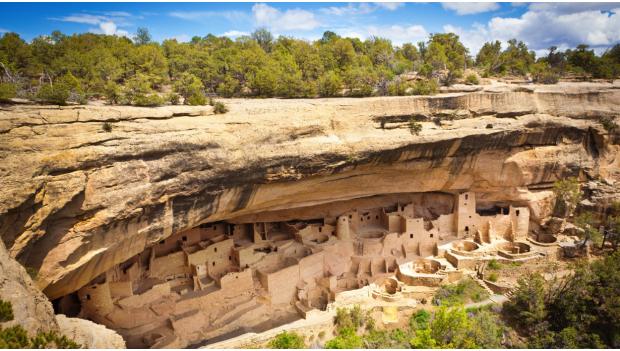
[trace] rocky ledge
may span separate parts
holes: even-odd
[[[620,131],[603,127],[602,118],[620,123],[620,84],[593,83],[567,83],[550,86],[520,85],[485,86],[477,91],[440,94],[432,97],[395,97],[285,100],[273,99],[254,100],[240,99],[223,100],[231,112],[217,116],[209,106],[199,107],[174,106],[151,108],[99,106],[2,106],[0,115],[0,234],[12,257],[30,269],[38,271],[38,285],[51,300],[72,293],[114,265],[124,261],[170,235],[205,222],[301,218],[311,216],[306,209],[327,203],[397,193],[435,191],[450,192],[468,189],[478,194],[479,202],[508,201],[529,206],[535,222],[548,215],[551,184],[560,177],[577,176],[584,181],[595,179],[615,188],[620,180]],[[417,136],[411,128],[419,122],[423,127]]]

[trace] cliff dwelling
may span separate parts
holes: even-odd
[[[129,347],[186,347],[215,340],[244,331],[265,329],[296,318],[303,318],[314,309],[322,310],[342,292],[372,284],[381,285],[375,296],[388,300],[407,294],[407,286],[435,286],[458,279],[462,268],[471,268],[483,261],[498,257],[506,259],[525,259],[536,254],[527,243],[530,210],[526,207],[510,206],[497,212],[476,211],[476,194],[471,191],[437,197],[444,213],[432,215],[418,203],[395,203],[387,207],[352,209],[336,216],[304,221],[237,223],[222,222],[208,223],[175,234],[109,270],[73,294],[60,299],[58,305],[69,310],[81,310],[80,315],[117,331],[123,336]]]

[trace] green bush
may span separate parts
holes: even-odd
[[[489,296],[487,291],[470,278],[465,278],[457,283],[445,286],[438,290],[434,298],[435,305],[445,305],[450,306],[472,302],[480,302]]]
[[[358,349],[363,348],[363,341],[362,337],[358,336],[353,328],[350,327],[339,330],[338,335],[334,338],[326,342],[325,347],[327,349]]]
[[[433,95],[437,93],[439,89],[437,82],[433,79],[426,80],[420,80],[416,81],[412,88],[412,95]]]
[[[496,282],[498,279],[498,274],[495,272],[493,272],[488,275],[487,280],[491,281],[492,282]]]
[[[136,96],[135,94],[133,99],[132,104],[136,106],[149,107],[154,107],[163,105],[165,101],[162,97],[156,94],[151,94],[147,95],[137,94]]]
[[[228,110],[228,109],[224,103],[220,102],[215,102],[214,107],[214,113],[217,114],[223,114],[229,111]]]
[[[172,105],[178,105],[180,102],[180,95],[176,93],[172,92],[167,95],[166,100]]]
[[[268,347],[274,349],[301,349],[306,348],[303,338],[295,332],[289,332],[283,331],[277,335],[268,343]]]
[[[207,98],[201,93],[197,93],[193,95],[192,95],[187,99],[186,100],[186,104],[193,105],[206,105],[207,103]]]
[[[0,102],[4,102],[8,101],[16,96],[17,90],[15,84],[7,83],[0,83]]]
[[[104,89],[104,95],[109,105],[110,104],[116,104],[120,103],[122,97],[122,93],[121,89],[118,84],[112,81],[109,81],[105,84]]]
[[[412,116],[409,120],[408,124],[410,133],[413,135],[419,135],[419,134],[422,130],[422,124],[419,122],[413,117]]]
[[[491,270],[498,270],[501,268],[501,264],[495,259],[493,259],[488,262],[487,268]]]
[[[13,311],[12,310],[12,306],[11,302],[0,299],[0,323],[10,321],[14,319]]]
[[[318,92],[320,96],[325,97],[331,97],[339,95],[343,83],[341,78],[336,72],[332,71],[328,71],[323,74],[318,80]]]
[[[46,84],[41,86],[39,90],[36,95],[37,100],[46,103],[61,105],[66,105],[71,93],[69,87],[63,84],[56,84],[52,85]]]
[[[469,74],[466,78],[466,83],[470,85],[477,85],[479,84],[479,80],[477,75],[472,73],[473,74]]]
[[[0,348],[25,349],[40,349],[45,348],[68,349],[74,349],[81,348],[81,345],[80,345],[66,337],[55,332],[38,333],[35,337],[29,337],[25,329],[19,325],[5,329],[0,329]]]
[[[618,124],[615,122],[613,118],[606,116],[604,118],[603,116],[600,120],[601,125],[609,132],[613,132],[619,128]]]
[[[402,96],[406,94],[408,87],[409,89],[409,85],[407,82],[400,80],[396,80],[389,82],[387,85],[387,94],[391,96]]]
[[[103,131],[106,132],[110,132],[112,131],[112,127],[111,123],[107,122],[104,122],[102,126]]]

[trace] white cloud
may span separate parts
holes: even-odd
[[[376,26],[372,25],[365,27],[350,27],[337,29],[333,30],[341,36],[346,37],[358,38],[364,40],[374,36],[385,38],[391,40],[394,45],[401,45],[408,42],[415,43],[419,41],[423,41],[427,39],[428,33],[422,25],[406,25]]]
[[[412,25],[408,26],[394,25],[389,26],[368,26],[368,33],[371,35],[390,39],[394,44],[399,45],[408,42],[416,43],[416,42],[427,39],[428,33],[422,25]]]
[[[226,19],[230,21],[234,21],[247,20],[248,16],[245,12],[239,11],[175,11],[169,13],[170,16],[186,20],[192,20],[194,21],[208,19],[215,17],[221,17]]]
[[[468,28],[463,28],[451,25],[444,26],[444,31],[457,33],[465,46],[469,48],[472,55],[476,54],[484,42],[498,40],[502,42],[504,48],[509,39],[515,38],[526,43],[530,49],[535,51],[538,56],[545,54],[550,46],[556,46],[561,49],[573,48],[582,43],[589,45],[597,52],[601,52],[606,48],[620,42],[620,9],[617,4],[603,4],[599,6],[595,4],[576,4],[538,3],[529,5],[528,10],[519,17],[494,17],[486,24],[477,23]],[[617,7],[609,9],[612,5]]]
[[[319,11],[323,13],[328,15],[339,16],[348,16],[363,15],[368,14],[374,11],[377,8],[367,3],[350,3],[346,6],[333,6],[319,9]]]
[[[9,30],[2,28],[0,28],[0,33],[4,33],[11,32]]]
[[[123,36],[129,37],[129,32],[125,30],[118,29],[117,25],[113,22],[109,21],[104,21],[106,22],[101,22],[98,24],[99,28],[92,28],[88,30],[93,33],[110,35]]]
[[[265,4],[256,4],[251,8],[255,23],[259,26],[265,26],[275,31],[296,30],[311,30],[316,28],[321,25],[313,13],[305,10],[297,9],[290,9],[282,11]]]
[[[101,34],[124,36],[129,36],[129,32],[123,29],[119,29],[119,27],[129,26],[128,19],[133,18],[138,18],[127,12],[112,11],[114,12],[103,12],[103,15],[95,15],[87,13],[72,14],[67,16],[56,18],[49,18],[58,21],[93,25],[98,27],[88,29],[91,32]]]
[[[455,11],[459,15],[468,15],[494,11],[500,8],[499,4],[492,2],[442,2],[442,7],[447,10]]]
[[[451,25],[447,25],[443,26],[444,32],[449,33],[453,33],[458,35],[463,45],[469,49],[470,54],[475,56],[479,50],[484,44],[486,42],[494,40],[485,26],[478,23],[473,24],[471,29],[467,30],[460,27],[455,26]]]
[[[247,32],[235,30],[232,30],[225,32],[221,35],[224,36],[226,36],[232,38],[249,35],[249,33]]]
[[[380,7],[388,10],[393,11],[405,5],[401,2],[377,2],[376,5]]]

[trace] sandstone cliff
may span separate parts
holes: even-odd
[[[231,112],[216,116],[210,107],[177,106],[156,108],[90,106],[70,107],[11,106],[0,109],[0,236],[20,263],[38,270],[38,284],[52,300],[76,290],[112,266],[125,260],[173,233],[208,221],[311,216],[304,208],[377,195],[412,192],[472,190],[480,194],[479,202],[506,201],[531,206],[534,221],[547,215],[551,183],[560,177],[577,176],[585,179],[601,179],[613,186],[620,178],[619,136],[601,127],[600,117],[617,118],[620,111],[620,84],[581,84],[546,86],[490,86],[478,92],[444,94],[432,97],[387,97],[358,99],[258,100],[233,99],[225,101]],[[420,135],[411,134],[408,123],[412,116],[424,125]],[[110,122],[111,132],[104,131],[103,122]]]
[[[68,318],[63,315],[55,316],[52,305],[45,295],[36,287],[26,270],[17,262],[9,256],[4,244],[0,241],[0,298],[11,303],[13,315],[13,320],[4,323],[0,323],[0,327],[6,328],[19,325],[23,327],[31,337],[43,332],[57,332],[68,337],[85,348],[125,348],[125,343],[120,335],[105,327],[86,320],[75,318]]]

